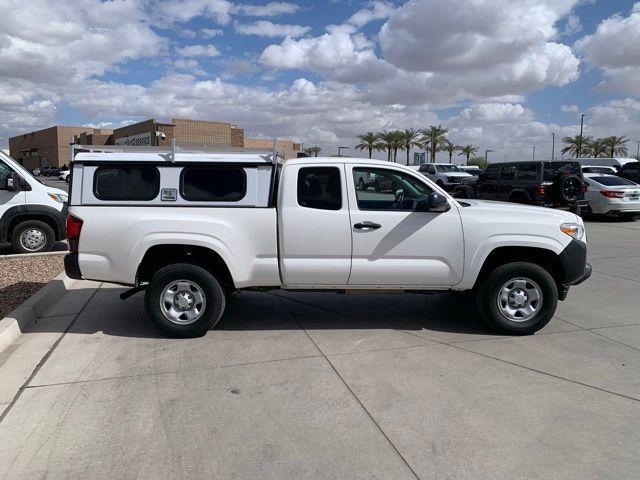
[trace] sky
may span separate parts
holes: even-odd
[[[0,145],[6,147],[10,136],[58,124],[113,128],[152,117],[162,121],[175,117],[227,121],[244,128],[246,136],[297,140],[306,146],[319,145],[326,156],[337,153],[337,146],[350,146],[344,153],[355,155],[356,136],[365,132],[444,125],[452,142],[490,150],[494,160],[530,159],[535,145],[537,160],[551,157],[551,137],[555,133],[558,156],[562,136],[579,134],[580,113],[585,113],[585,134],[595,136],[626,135],[630,154],[635,155],[640,133],[640,2],[621,0],[464,0],[362,1],[316,0],[252,2],[221,0],[0,0]]]

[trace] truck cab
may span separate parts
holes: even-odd
[[[185,153],[79,153],[73,162],[68,235],[71,253],[64,260],[68,276],[133,286],[130,294],[145,289],[147,311],[156,324],[171,336],[201,336],[221,319],[229,293],[249,289],[428,292],[475,290],[482,316],[497,330],[520,334],[535,332],[551,319],[558,299],[565,299],[569,286],[585,280],[591,272],[586,262],[586,237],[581,219],[573,214],[532,207],[474,201],[459,202],[418,172],[404,166],[369,159],[303,158],[281,162],[273,155]],[[365,179],[379,181],[380,189],[362,184]]]
[[[10,157],[0,152],[0,242],[10,242],[17,253],[36,253],[50,251],[55,242],[65,238],[65,226],[67,193],[62,190],[46,186],[37,180],[31,173]]]

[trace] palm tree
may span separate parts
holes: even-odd
[[[356,137],[362,142],[355,146],[356,149],[361,150],[368,150],[368,157],[372,159],[372,154],[373,150],[380,150],[382,147],[382,145],[379,141],[379,134],[372,132],[368,132]]]
[[[587,144],[585,149],[587,154],[595,158],[600,157],[606,155],[608,150],[608,146],[605,142],[606,139],[598,138],[592,141]]]
[[[392,134],[392,143],[393,157],[393,161],[396,162],[397,160],[397,154],[398,150],[403,148],[404,144],[404,132],[399,130],[395,130],[391,132]]]
[[[431,126],[427,129],[421,130],[422,137],[421,138],[424,145],[426,148],[428,146],[430,153],[430,159],[431,163],[435,163],[436,152],[446,139],[445,136],[448,133],[449,129],[445,128],[440,125],[436,126]]]
[[[320,152],[321,152],[321,148],[318,146],[312,146],[304,149],[304,152],[308,154],[309,156],[313,156],[317,157]]]
[[[385,130],[385,131],[378,133],[378,139],[379,137],[381,147],[380,150],[387,150],[387,160],[391,161],[392,157],[392,153],[394,146],[396,142],[395,131],[389,131]]]
[[[449,141],[450,140],[445,139],[442,143],[440,147],[437,149],[440,151],[444,151],[448,152],[449,157],[449,161],[450,165],[452,163],[452,159],[453,153],[461,149],[462,147],[456,145]]]
[[[462,156],[462,155],[466,156],[466,163],[468,164],[470,157],[475,154],[478,150],[478,147],[475,147],[471,145],[467,145],[460,148],[459,147],[460,154],[459,152],[458,156]]]
[[[584,151],[587,146],[592,139],[593,138],[589,136],[585,136],[577,135],[573,137],[567,136],[563,138],[563,142],[567,145],[561,150],[562,154],[566,154],[577,157],[579,153],[584,153]]]
[[[617,155],[622,156],[627,156],[627,149],[625,145],[629,140],[625,138],[625,136],[610,136],[602,139],[604,144],[608,150],[609,156],[611,159]]]
[[[406,129],[400,133],[402,133],[402,149],[406,151],[406,165],[409,165],[410,157],[410,152],[411,148],[416,147],[421,147],[420,138],[420,132],[412,128],[410,129]]]

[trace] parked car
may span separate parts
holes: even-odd
[[[572,213],[528,206],[471,200],[460,203],[426,177],[402,165],[367,159],[301,157],[278,164],[268,155],[246,154],[168,154],[160,152],[94,153],[77,153],[72,169],[70,208],[67,227],[70,252],[65,258],[65,272],[72,278],[84,278],[132,286],[121,299],[145,289],[146,310],[156,325],[169,335],[182,337],[202,335],[221,319],[229,294],[239,290],[376,291],[387,290],[428,292],[454,290],[475,292],[481,314],[494,329],[514,334],[531,334],[544,326],[553,316],[559,299],[565,299],[570,286],[584,281],[592,270],[586,262],[586,239],[582,219]],[[388,178],[397,188],[386,193],[357,188],[360,178]]]
[[[573,161],[524,161],[488,165],[485,171],[478,179],[474,193],[468,189],[460,189],[456,192],[458,197],[471,197],[475,194],[480,199],[504,201],[532,205],[577,211],[587,206],[584,196],[583,178],[580,163]]]
[[[31,173],[10,157],[0,152],[0,242],[11,242],[14,250],[19,253],[32,253],[50,251],[56,240],[63,240],[65,236],[65,227],[67,192],[46,186],[33,177]]]
[[[640,162],[629,162],[624,165],[619,171],[617,175],[637,183],[640,183]]]
[[[466,173],[468,173],[476,177],[479,177],[483,172],[483,171],[479,166],[473,165],[466,165],[462,166],[458,166],[458,168],[462,171]]]
[[[636,215],[640,213],[640,185],[627,179],[613,175],[603,174],[585,174],[584,180],[588,187],[585,197],[588,202],[588,212],[596,214],[612,214],[620,216],[621,218],[631,220]]]
[[[70,170],[61,170],[58,176],[58,180],[62,180],[68,183],[69,181]]]
[[[429,163],[429,164],[421,164],[418,171],[434,182],[440,187],[450,192],[454,191],[457,186],[464,184],[473,184],[477,179],[472,175],[459,169],[456,165],[445,163]]]
[[[46,166],[41,168],[41,176],[45,176],[47,177],[54,176],[58,176],[60,173],[60,169],[57,167],[50,167]]]
[[[620,157],[616,158],[588,158],[582,157],[577,159],[567,159],[570,160],[574,160],[580,162],[584,166],[608,166],[613,168],[618,172],[622,167],[628,163],[637,163],[637,160],[633,158],[624,158]]]
[[[603,174],[616,175],[618,171],[616,168],[607,166],[592,166],[583,166],[582,169],[583,175],[589,173]]]
[[[359,190],[366,190],[371,188],[377,192],[392,191],[395,189],[396,183],[394,179],[380,173],[366,172],[361,172],[356,174],[355,180],[356,188]]]

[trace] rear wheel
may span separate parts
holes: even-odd
[[[184,338],[201,336],[218,323],[226,307],[226,295],[220,284],[213,274],[203,268],[190,264],[175,264],[163,268],[154,274],[146,290],[145,301],[147,311],[154,323],[164,332],[170,336]]]
[[[55,239],[55,235],[53,230],[47,223],[37,220],[28,220],[18,224],[13,230],[11,236],[11,243],[14,250],[19,253],[36,253],[50,251],[54,245]]]
[[[504,333],[519,335],[531,334],[543,328],[552,318],[556,310],[558,299],[558,293],[556,283],[548,271],[537,265],[526,262],[514,262],[497,267],[484,278],[477,294],[477,301],[480,312],[487,324],[497,331]]]

